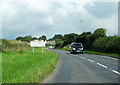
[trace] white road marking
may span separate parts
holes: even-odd
[[[109,70],[112,70],[110,67]]]
[[[76,56],[78,55],[71,54],[69,55]]]
[[[109,68],[109,70],[113,70],[111,71],[119,75],[120,75],[120,73],[118,71],[114,70],[111,69],[113,68]],[[102,64],[98,63],[97,62],[98,65],[104,67],[104,68],[108,68],[108,67]],[[107,57],[101,56],[100,57],[108,58],[112,59],[119,60],[119,59]],[[89,59],[86,60],[93,62],[95,62],[93,60]],[[66,53],[67,52],[61,51],[58,52]],[[78,56],[76,55],[70,54],[70,55],[74,56]],[[82,57],[80,58],[85,59],[87,58]]]
[[[87,58],[81,57],[82,59],[86,59]]]
[[[93,60],[89,59],[87,59],[89,60],[87,61],[94,62]]]
[[[102,64],[98,63],[97,64],[105,68],[106,68],[108,67]]]
[[[113,72],[119,74],[120,76],[120,73],[118,71],[114,70],[112,70]]]

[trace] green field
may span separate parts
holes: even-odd
[[[42,82],[42,80],[48,76],[53,70],[54,69],[58,59],[58,55],[55,53],[49,50],[45,49],[43,55],[41,52],[41,48],[35,48],[35,52],[33,55],[32,50],[33,49],[29,49],[24,52],[10,52],[2,53],[2,83],[37,83]]]

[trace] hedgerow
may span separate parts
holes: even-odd
[[[29,48],[29,43],[16,40],[10,40],[0,39],[0,52],[6,52],[17,51],[21,51],[21,52]]]

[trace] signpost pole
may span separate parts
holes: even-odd
[[[42,46],[42,48],[42,54],[44,51]]]
[[[33,53],[34,55],[34,46],[32,51]]]

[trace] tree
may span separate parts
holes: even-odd
[[[89,35],[91,35],[91,32],[83,32],[83,33],[78,36],[77,35],[76,42],[86,43],[87,41],[88,34]]]
[[[85,49],[88,49],[90,44],[89,41],[89,37],[91,34],[91,32],[83,32],[83,33],[77,36],[76,41],[78,43],[82,43]]]
[[[106,29],[102,28],[99,28],[97,29],[92,33],[91,38],[92,43],[93,41],[100,37],[105,37],[106,35]]]
[[[32,40],[32,36],[25,36],[23,40],[24,41],[30,42]]]
[[[44,40],[45,42],[46,38],[46,37],[47,36],[43,35],[37,39],[42,40]]]
[[[37,40],[36,36],[35,38],[34,36],[32,39],[33,42],[33,40]]]
[[[17,37],[16,40],[21,40],[22,42],[23,37],[19,36],[21,37]]]
[[[58,38],[62,39],[62,35],[60,34],[58,34],[54,36],[53,39],[60,39]]]
[[[74,33],[69,33],[71,34],[66,34],[63,36],[63,40],[64,40],[63,46],[70,44],[73,42],[75,42],[78,35]]]
[[[62,39],[63,39],[63,36],[60,34],[56,34],[54,37],[49,39],[50,40]]]
[[[16,40],[17,40],[29,42],[33,40],[37,40],[37,38],[35,37],[31,38],[33,37],[31,36],[20,37],[22,36],[16,38]]]
[[[110,36],[108,37],[101,37],[97,39],[93,42],[92,47],[93,47],[92,50],[100,52],[114,53],[120,54],[120,50],[119,52],[120,48],[120,44],[119,46],[120,42],[120,37],[116,36]]]
[[[63,44],[64,41],[62,41],[64,40],[59,38],[55,40],[56,42],[55,48],[61,48]]]

